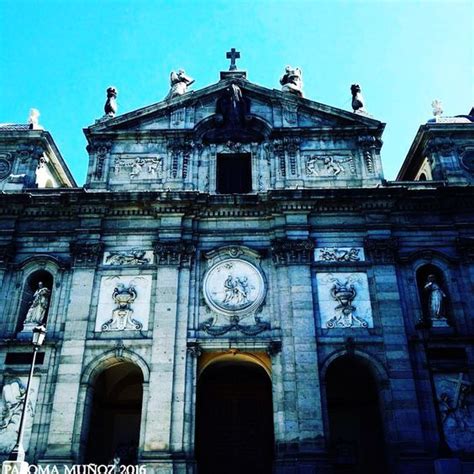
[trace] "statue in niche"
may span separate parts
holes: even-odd
[[[41,324],[45,317],[49,302],[51,292],[41,281],[38,283],[38,287],[33,296],[33,299],[30,307],[26,315],[24,323],[27,324]]]
[[[244,123],[249,121],[250,117],[249,115],[250,103],[248,99],[244,97],[242,91],[239,86],[235,84],[231,84],[226,90],[224,95],[217,101],[216,108],[216,121],[226,127],[232,128],[241,127]]]
[[[170,74],[170,87],[171,87],[170,91],[165,99],[171,99],[175,97],[180,96],[186,93],[189,86],[190,86],[196,81],[190,77],[186,75],[185,70],[180,69],[176,72],[172,71]]]
[[[118,108],[116,100],[118,91],[117,90],[114,86],[110,86],[107,90],[107,98],[104,107],[105,116],[112,117],[110,118],[115,117]]]
[[[446,297],[446,295],[438,284],[436,280],[436,276],[432,274],[427,276],[427,281],[423,289],[428,293],[428,315],[431,320],[446,320],[446,317],[444,313],[444,304]]]
[[[366,111],[364,107],[364,101],[363,97],[361,93],[361,88],[359,84],[352,84],[351,86],[352,100],[352,104],[353,112],[357,114],[365,115]]]
[[[114,289],[112,297],[117,307],[112,312],[112,318],[102,325],[102,331],[119,330],[140,330],[142,327],[142,323],[132,318],[133,310],[131,307],[138,295],[133,283],[126,287],[124,283],[120,282]]]
[[[302,76],[302,71],[299,67],[294,68],[290,66],[286,66],[284,75],[280,78],[281,90],[284,92],[288,92],[303,97],[303,93],[302,91],[303,87]]]

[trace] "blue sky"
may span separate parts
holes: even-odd
[[[248,71],[248,79],[265,87],[279,88],[278,80],[286,64],[302,67],[306,98],[350,111],[350,85],[355,82],[361,84],[369,113],[386,124],[382,157],[386,179],[394,179],[420,124],[431,118],[431,103],[434,98],[442,99],[446,115],[466,114],[473,105],[473,70],[474,18],[472,1],[263,1],[222,1],[68,0],[0,0],[0,122],[25,123],[31,106],[41,111],[41,123],[53,136],[79,184],[84,184],[88,158],[82,128],[91,124],[102,115],[106,87],[114,84],[119,90],[119,114],[163,100],[168,91],[169,71],[183,67],[196,81],[195,90],[216,82],[220,71],[229,68],[224,53],[234,46],[241,52],[240,67]]]

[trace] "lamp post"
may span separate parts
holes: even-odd
[[[447,443],[444,431],[443,423],[440,411],[439,406],[433,372],[429,358],[428,347],[428,342],[427,340],[431,326],[431,320],[422,320],[414,327],[420,331],[422,344],[424,351],[426,360],[429,379],[433,400],[435,412],[435,416],[439,439],[438,454],[441,457],[448,457],[452,456],[452,451]]]
[[[25,427],[25,420],[29,398],[31,383],[33,375],[37,352],[42,345],[44,341],[46,333],[46,328],[43,324],[36,326],[33,330],[32,342],[33,348],[33,353],[31,365],[27,383],[27,386],[22,409],[17,440],[17,441],[9,456],[9,461],[24,462],[25,458],[25,451],[23,446],[23,442]]]

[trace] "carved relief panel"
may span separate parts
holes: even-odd
[[[131,330],[148,330],[148,317],[150,309],[151,289],[152,278],[151,275],[123,275],[121,276],[106,276],[102,277],[101,282],[95,329],[96,332],[118,331]]]
[[[321,322],[321,327],[325,329],[342,328],[373,328],[373,321],[367,275],[362,272],[334,272],[332,273],[318,273],[316,277],[319,306]]]
[[[327,178],[344,177],[349,178],[356,175],[356,167],[353,155],[349,152],[323,153],[319,152],[319,153],[304,154],[304,175],[308,178]]]
[[[146,154],[142,155],[134,154],[128,155],[119,155],[115,157],[113,167],[113,173],[112,180],[117,181],[151,180],[163,178],[163,157],[156,155],[150,155]]]
[[[9,454],[13,448],[17,440],[18,433],[21,415],[26,392],[27,380],[26,376],[13,377],[7,376],[2,391],[0,402],[0,455]],[[25,417],[25,433],[23,443],[25,451],[27,451],[30,439],[35,409],[40,377],[32,377],[29,399]]]
[[[474,400],[473,385],[469,380],[467,375],[462,373],[439,373],[434,376],[439,411],[447,443],[453,451],[469,451],[474,444],[474,414],[472,411],[472,407]]]

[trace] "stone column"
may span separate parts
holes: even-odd
[[[150,395],[148,401],[147,415],[142,457],[142,461],[150,464],[151,460],[160,473],[173,472],[174,457],[172,453],[176,450],[180,455],[183,449],[183,436],[185,373],[187,314],[187,296],[189,284],[189,263],[195,248],[180,241],[164,242],[155,243],[156,259],[158,266],[152,352],[150,364]]]
[[[64,310],[66,316],[62,348],[60,353],[56,384],[53,400],[46,455],[40,463],[69,463],[74,461],[78,453],[73,444],[73,437],[76,426],[82,426],[82,420],[76,420],[80,382],[88,323],[90,316],[91,299],[96,265],[102,253],[103,243],[71,243],[71,252],[74,259],[74,263],[70,294],[69,304]]]
[[[417,393],[414,381],[415,375],[412,370],[402,308],[400,304],[401,296],[399,292],[395,263],[398,246],[396,238],[366,238],[365,243],[366,254],[373,265],[373,273],[379,314],[383,327],[383,336],[385,348],[386,365],[388,369],[391,397],[390,406],[386,406],[383,414],[386,436],[390,438],[386,440],[391,454],[399,458],[399,453],[416,456],[422,454],[424,441],[421,424]]]
[[[0,312],[5,315],[2,319],[0,326],[0,333],[5,337],[7,328],[10,323],[10,321],[5,318],[8,313],[7,306],[7,301],[11,299],[11,295],[5,294],[6,289],[3,284],[5,275],[10,262],[13,258],[15,253],[15,247],[13,243],[9,243],[0,246],[0,290],[3,289],[3,291],[0,291]]]
[[[274,367],[275,383],[279,383],[282,393],[277,395],[275,407],[277,419],[278,428],[275,433],[277,450],[276,463],[282,473],[290,464],[313,473],[316,463],[316,455],[324,450],[324,432],[321,403],[319,373],[316,346],[316,337],[313,298],[310,264],[312,260],[314,244],[311,240],[279,239],[273,242],[272,251],[278,280],[279,308],[281,317],[282,345],[281,354],[273,358],[274,365],[281,363],[281,367]]]

